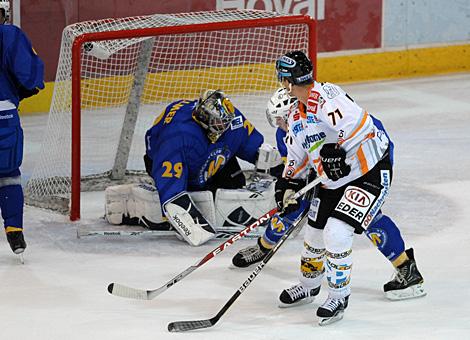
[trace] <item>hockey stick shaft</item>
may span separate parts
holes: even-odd
[[[182,332],[204,328],[208,328],[214,326],[233,304],[238,298],[248,287],[254,280],[273,256],[287,239],[301,223],[305,214],[295,222],[281,238],[275,246],[270,250],[266,256],[257,266],[254,270],[225,304],[214,317],[206,320],[180,321],[172,322],[168,324],[168,330],[171,332]]]
[[[210,252],[195,264],[189,267],[159,288],[151,290],[145,290],[128,287],[117,283],[111,283],[108,287],[108,291],[110,294],[122,297],[138,299],[151,300],[187,276],[238,240],[245,236],[260,225],[266,222],[277,212],[277,208],[274,208],[262,216],[256,221],[221,244]]]
[[[238,240],[245,236],[260,225],[266,222],[277,212],[277,208],[274,208],[262,216],[256,221],[214,249],[198,262],[195,264],[189,267],[169,281],[157,289],[149,290],[138,289],[115,283],[108,284],[108,292],[113,295],[128,298],[150,300],[162,293],[175,284],[180,281],[224,250]],[[322,178],[319,177],[294,194],[293,198],[299,198],[314,187],[321,182]]]
[[[254,280],[273,256],[292,233],[298,228],[306,214],[308,207],[305,212],[299,217],[275,245],[268,253],[265,258],[261,261],[250,275],[214,317],[205,320],[181,321],[171,322],[168,326],[168,330],[171,332],[181,332],[198,329],[211,327],[215,325],[218,321],[227,311],[239,297]],[[314,180],[305,187],[297,192],[293,197],[298,198],[317,185],[325,178],[321,176]]]

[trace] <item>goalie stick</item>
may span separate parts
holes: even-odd
[[[168,331],[173,332],[181,332],[211,327],[214,326],[238,298],[254,280],[261,271],[282,245],[293,232],[302,225],[302,221],[309,209],[308,207],[301,216],[294,223],[281,238],[249,276],[215,316],[209,319],[188,321],[176,321],[168,324]],[[316,185],[320,183],[323,178],[322,175],[314,180],[292,197],[299,198],[302,191],[302,195]],[[308,190],[304,190],[308,187]]]
[[[175,236],[178,234],[173,230],[88,230],[77,228],[77,238],[85,237],[98,236],[121,237],[144,236]],[[219,230],[216,235],[215,239],[226,239],[238,234],[239,230],[231,229],[233,230],[228,229],[224,230]],[[258,233],[246,235],[246,237],[255,238],[262,235]]]
[[[150,290],[140,289],[130,287],[116,283],[110,283],[108,286],[108,292],[113,295],[128,298],[144,300],[150,300],[156,297],[203,265],[236,241],[247,235],[251,231],[263,223],[267,221],[277,212],[277,208],[274,208],[262,216],[256,221],[220,245],[205,256],[205,257],[195,264],[189,267],[159,288]],[[319,177],[294,194],[293,198],[299,198],[314,187],[321,182],[322,177]]]

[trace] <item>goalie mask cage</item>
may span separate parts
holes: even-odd
[[[221,89],[248,118],[256,114],[264,115],[269,98],[278,86],[275,71],[275,62],[278,57],[291,50],[304,50],[316,65],[316,47],[315,22],[311,17],[300,15],[287,15],[255,10],[233,10],[154,15],[83,22],[67,26],[63,32],[59,61],[47,126],[38,161],[26,186],[25,199],[28,204],[70,214],[71,220],[80,219],[80,191],[99,191],[110,185],[142,180],[145,176],[143,157],[145,150],[144,134],[154,120],[170,102],[181,99],[197,99],[205,89]]]

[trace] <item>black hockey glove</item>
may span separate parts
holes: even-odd
[[[143,156],[145,168],[147,173],[150,177],[152,176],[152,172],[153,162],[151,158],[146,154]]]
[[[328,178],[334,181],[336,181],[346,176],[350,173],[351,169],[350,165],[345,163],[346,155],[345,150],[338,145],[334,143],[329,143],[324,145],[320,151],[320,155],[323,168]]]
[[[20,85],[17,87],[19,98],[20,101],[26,98],[28,98],[37,94],[37,92],[38,94],[40,89],[38,88],[28,89]]]
[[[293,194],[301,189],[305,186],[305,181],[301,179],[290,179],[281,177],[276,181],[275,188],[275,198],[278,209],[281,213],[281,216],[283,216],[299,209],[300,207],[298,200],[291,198]]]

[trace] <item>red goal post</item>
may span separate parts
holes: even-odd
[[[186,99],[195,99],[196,89],[200,92],[203,88],[217,87],[227,92],[229,95],[240,99],[233,99],[237,107],[249,102],[255,96],[263,98],[263,105],[267,102],[269,95],[277,87],[274,69],[275,59],[289,50],[298,49],[306,51],[316,66],[316,23],[311,17],[300,15],[282,15],[270,13],[260,15],[260,11],[230,11],[235,19],[240,12],[241,20],[234,20],[207,22],[203,20],[199,23],[170,25],[161,27],[150,27],[89,32],[78,35],[74,38],[71,47],[71,95],[70,160],[70,174],[57,175],[53,170],[49,175],[47,160],[39,164],[27,186],[28,203],[48,208],[44,203],[56,201],[45,197],[52,190],[52,196],[60,197],[60,208],[51,208],[64,212],[68,209],[72,221],[80,218],[80,199],[84,181],[82,170],[85,165],[82,155],[85,140],[82,134],[84,110],[87,116],[101,115],[103,110],[112,117],[119,110],[125,111],[122,126],[129,126],[126,133],[122,127],[116,154],[127,152],[124,156],[116,155],[112,173],[122,173],[127,171],[131,146],[124,141],[133,138],[136,125],[131,121],[137,119],[127,117],[140,115],[142,103],[148,104],[150,100],[144,98],[152,85],[159,88],[168,86],[167,90],[163,89],[163,95],[149,95],[152,100],[159,97],[158,103],[163,107],[173,100],[180,99],[175,93],[189,91],[193,96]],[[140,90],[136,75],[131,72],[139,73],[138,58],[143,59],[144,48],[140,47],[129,59],[125,51],[119,56],[122,50],[109,54],[105,49],[114,42],[149,41],[149,37],[154,42],[147,47],[148,60],[144,61],[143,80]],[[117,109],[113,99],[115,84],[121,81],[120,76],[133,84],[122,92],[130,93],[121,108]],[[251,45],[253,57],[237,64],[232,61],[240,52],[230,50],[233,43],[242,46],[244,42]],[[160,54],[173,53],[173,49],[181,49],[182,53],[178,52],[162,61],[166,68],[149,65],[159,58]],[[251,74],[245,89],[240,86],[248,78],[238,79],[239,74],[244,72],[247,64]],[[48,130],[60,130],[68,126],[49,122],[54,118],[49,116]],[[221,44],[213,49],[219,52],[209,55],[202,55],[209,44]],[[180,90],[190,79],[191,87],[196,77],[199,82],[194,90]],[[62,181],[62,176],[67,183],[63,187],[71,186],[56,192],[50,188]],[[67,111],[63,107],[69,105],[63,99],[56,106],[55,111]],[[186,73],[177,87],[172,85],[175,77],[179,77],[181,72]],[[255,49],[267,38],[271,43],[259,50]],[[52,152],[52,147],[48,149],[50,142],[44,141],[43,152]],[[90,190],[104,189],[94,180]],[[56,79],[56,84],[61,86],[68,83],[67,79]],[[294,28],[305,33],[294,33],[287,38],[288,31]],[[125,71],[118,69],[122,64],[129,63],[128,59],[132,61]],[[129,103],[137,105],[136,113],[129,114],[132,110]],[[100,148],[99,140],[87,147]],[[54,92],[53,106],[61,95]],[[168,48],[159,52],[160,44],[168,44]],[[61,112],[56,120],[60,120],[68,114]],[[100,21],[105,24],[112,23],[113,18]],[[104,94],[99,94],[99,87],[106,87]],[[157,79],[162,75],[172,77],[164,80]],[[116,162],[124,165],[121,170],[117,169]],[[118,183],[122,183],[122,176],[117,175]],[[253,19],[247,18],[251,12],[255,14]],[[191,13],[191,20],[199,13]],[[136,143],[145,144],[142,138]],[[205,19],[207,13],[199,12]],[[283,39],[290,39],[284,46]],[[180,69],[183,59],[185,66]],[[219,11],[214,11],[216,18]],[[104,80],[104,85],[97,84]],[[199,45],[193,46],[195,40]],[[99,114],[91,114],[87,111],[94,112]],[[51,128],[55,124],[60,127]],[[47,159],[49,155],[40,159]],[[268,29],[270,33],[263,32]],[[97,52],[93,55],[95,47]]]

